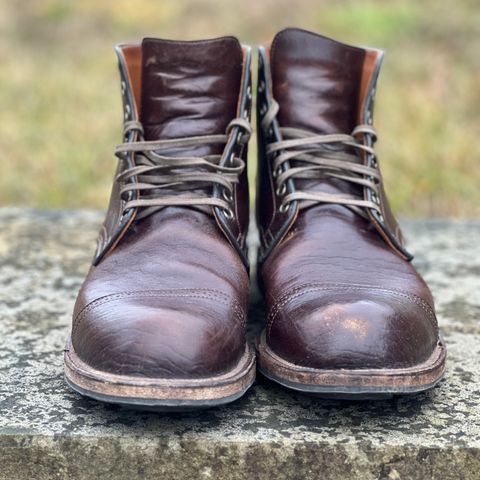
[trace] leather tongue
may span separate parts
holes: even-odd
[[[239,41],[231,36],[217,39],[193,42],[187,41],[172,41],[147,38],[142,41],[142,71],[141,120],[143,124],[145,139],[154,140],[224,133],[229,122],[235,117],[242,73],[243,54]],[[174,152],[181,155],[189,154],[202,155],[222,152],[223,145],[198,146],[192,149]]]
[[[277,118],[281,126],[301,128],[324,134],[335,133],[350,133],[356,124],[360,88],[365,50],[343,44],[319,35],[298,29],[286,29],[276,35],[271,47],[270,58],[274,97],[281,107]]]

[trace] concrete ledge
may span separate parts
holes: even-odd
[[[81,479],[85,478],[118,479],[152,478],[199,479],[432,479],[480,479],[480,274],[480,222],[406,221],[403,228],[416,254],[416,264],[431,286],[436,297],[438,314],[449,352],[448,375],[438,388],[427,394],[373,403],[326,401],[288,392],[260,378],[254,387],[244,398],[230,406],[200,413],[171,415],[133,412],[83,399],[65,387],[62,376],[62,354],[74,299],[89,263],[102,213],[88,211],[47,212],[13,208],[0,210],[0,446],[0,479]],[[253,330],[264,315],[257,296],[252,310]]]

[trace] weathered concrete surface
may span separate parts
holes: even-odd
[[[261,379],[244,398],[230,406],[200,413],[171,415],[133,412],[83,399],[65,386],[62,376],[62,354],[74,299],[90,260],[101,215],[96,212],[41,212],[22,209],[0,209],[0,479],[94,478],[109,479],[161,478],[190,479],[395,479],[480,479],[480,223],[428,222],[404,222],[404,229],[416,254],[416,264],[432,287],[436,298],[440,322],[449,350],[448,377],[431,393],[371,404],[320,400],[288,392]],[[262,316],[261,307],[257,302],[252,316]]]

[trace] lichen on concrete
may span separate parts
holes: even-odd
[[[171,415],[131,411],[85,399],[65,387],[62,371],[62,355],[74,300],[92,256],[97,230],[103,215],[90,211],[66,211],[50,212],[13,208],[0,209],[0,443],[0,479],[109,478],[242,479],[350,478],[369,479],[480,479],[480,275],[480,222],[410,221],[403,222],[406,235],[416,256],[415,263],[433,289],[440,325],[448,347],[448,369],[446,379],[432,392],[377,402],[360,403],[325,400],[289,392],[261,378],[243,399],[228,406],[197,413]],[[253,328],[263,321],[263,310],[257,293],[254,297],[251,318]]]

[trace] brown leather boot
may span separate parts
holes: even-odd
[[[324,395],[365,398],[426,390],[435,385],[443,375],[446,352],[439,335],[432,297],[428,287],[412,265],[399,228],[388,206],[373,146],[376,139],[372,123],[372,111],[376,81],[383,55],[382,51],[354,47],[305,31],[289,29],[279,33],[269,48],[260,48],[258,97],[259,149],[258,217],[261,239],[259,275],[268,306],[268,323],[259,341],[259,368],[268,377],[290,388]]]
[[[190,409],[222,404],[239,398],[253,382],[255,371],[254,355],[245,340],[245,326],[248,302],[249,284],[245,239],[249,216],[246,160],[251,98],[250,51],[231,36],[207,41],[187,42],[146,39],[140,44],[121,45],[117,48],[124,105],[124,143],[115,149],[119,162],[107,216],[99,235],[98,246],[92,266],[78,296],[74,311],[72,333],[65,352],[65,372],[68,383],[80,393],[103,401],[161,409]]]

